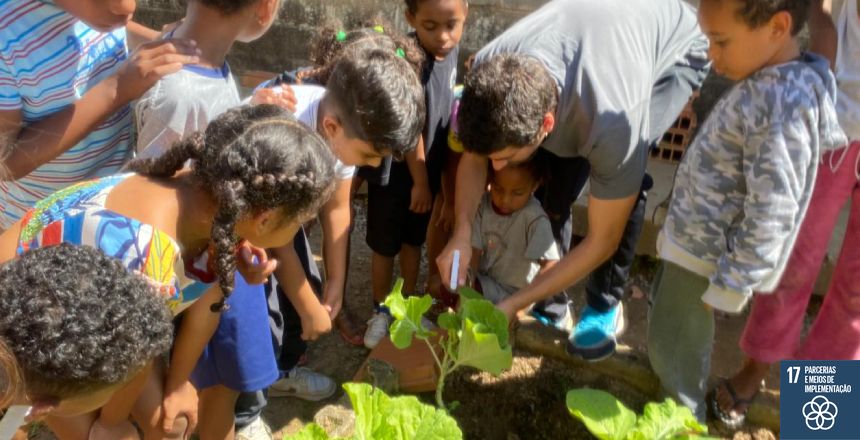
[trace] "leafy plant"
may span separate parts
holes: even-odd
[[[603,440],[652,440],[675,439],[704,439],[698,434],[707,434],[707,427],[699,423],[688,407],[678,405],[670,398],[661,403],[652,402],[645,405],[643,415],[639,416],[608,392],[585,388],[568,391],[566,398],[567,407],[571,414],[583,422],[588,430],[597,438]]]
[[[445,411],[423,403],[413,396],[405,396],[391,397],[367,384],[347,383],[343,385],[350,398],[355,414],[355,430],[353,436],[348,438],[330,438],[325,430],[317,424],[306,425],[301,431],[284,439],[299,440],[413,440],[448,439],[455,440],[462,439],[463,435],[455,420],[448,415]]]
[[[497,375],[512,366],[512,350],[508,342],[508,320],[491,302],[484,300],[479,293],[469,288],[461,288],[459,292],[461,296],[459,309],[455,312],[445,312],[438,316],[437,324],[444,331],[439,338],[438,343],[444,355],[440,359],[430,339],[436,333],[424,326],[422,319],[433,303],[430,296],[404,298],[401,292],[403,283],[399,278],[385,302],[395,320],[390,327],[390,336],[394,345],[403,350],[411,345],[413,336],[427,344],[440,371],[440,375],[436,391],[436,403],[441,408],[446,408],[442,396],[446,377],[456,369],[462,366],[469,366]]]

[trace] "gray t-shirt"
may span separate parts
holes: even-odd
[[[181,138],[197,131],[205,130],[210,121],[231,108],[238,106],[241,102],[236,84],[226,62],[220,70],[193,65],[187,65],[180,71],[162,78],[138,100],[136,107],[137,117],[137,157],[144,158],[159,157]]]
[[[558,260],[560,256],[556,243],[552,234],[551,225],[547,216],[537,199],[532,197],[524,208],[509,215],[502,215],[495,213],[488,192],[482,198],[475,220],[472,224],[472,247],[482,251],[479,269],[479,274],[485,289],[489,286],[483,280],[484,276],[491,279],[506,293],[510,294],[530,283],[540,270],[540,261]]]
[[[639,190],[645,169],[649,139],[655,136],[649,132],[649,104],[655,82],[675,65],[702,67],[706,62],[707,40],[700,32],[695,13],[689,5],[677,0],[554,0],[516,23],[477,54],[476,64],[498,53],[519,53],[535,57],[544,64],[559,86],[556,128],[542,147],[561,157],[586,157],[591,165],[590,188],[595,198],[614,199],[630,196]]]

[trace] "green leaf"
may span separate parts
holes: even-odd
[[[694,434],[707,433],[707,427],[699,423],[688,407],[678,405],[671,399],[667,398],[663,403],[652,402],[645,405],[643,415],[637,420],[637,430],[647,439],[671,439],[684,434]]]
[[[566,404],[571,414],[582,421],[590,432],[600,440],[625,440],[635,427],[637,418],[636,414],[627,407],[611,394],[600,390],[582,388],[569,391],[566,397]]]
[[[354,438],[358,440],[429,440],[448,439],[457,440],[462,439],[462,433],[455,421],[444,411],[422,403],[413,396],[390,397],[381,391],[366,384],[346,383],[344,387],[349,395],[356,414],[356,426]]]
[[[307,425],[300,431],[292,435],[285,436],[283,440],[333,440],[322,427],[314,423],[312,423]]]
[[[374,389],[370,384],[349,383],[345,383],[343,387],[349,396],[355,413],[355,429],[354,438],[357,440],[370,440],[383,437],[375,437],[375,432],[384,422],[385,414],[389,411],[391,406],[389,397],[379,389]]]
[[[401,349],[407,348],[411,343],[413,333],[420,338],[426,338],[430,336],[431,332],[422,324],[422,316],[432,307],[432,299],[428,294],[418,298],[414,296],[407,298],[403,297],[401,291],[403,283],[403,279],[398,279],[393,289],[386,299],[385,304],[389,309],[395,320],[392,324],[389,330],[391,339],[395,346]]]
[[[444,312],[438,316],[437,321],[438,326],[444,330],[453,331],[458,331],[462,323],[460,319],[456,314],[449,312]]]
[[[468,286],[463,286],[458,289],[458,293],[462,298],[464,300],[470,299],[474,299],[483,300],[484,298],[482,294]]]
[[[475,324],[481,325],[477,330],[481,333],[491,333],[495,334],[499,342],[499,347],[503,349],[508,347],[509,332],[508,330],[509,324],[507,319],[504,314],[500,311],[489,301],[482,299],[471,299],[463,302],[459,313],[463,320],[469,320]]]
[[[470,319],[466,319],[461,334],[457,358],[457,364],[471,366],[498,376],[503,371],[510,368],[512,364],[512,348],[505,343],[504,349],[497,334],[490,331],[489,327],[481,324],[474,324]]]

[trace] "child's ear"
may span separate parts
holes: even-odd
[[[787,36],[790,38],[793,25],[793,20],[789,11],[779,11],[771,18],[770,23],[773,39],[781,39]]]
[[[273,227],[277,222],[277,215],[274,209],[269,209],[258,214],[255,219],[254,224],[256,231],[259,235],[264,235],[271,231]]]
[[[542,126],[544,131],[547,135],[553,131],[555,124],[555,117],[553,112],[549,111],[544,114]]]
[[[326,138],[331,139],[335,138],[343,128],[340,122],[337,118],[332,115],[325,115],[322,120],[323,126],[323,130]]]
[[[271,22],[274,16],[277,14],[279,5],[281,0],[265,0],[261,1],[257,10],[257,17],[259,24],[264,25]]]

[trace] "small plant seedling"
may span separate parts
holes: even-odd
[[[460,306],[456,312],[444,312],[438,316],[437,325],[443,330],[438,343],[443,353],[441,360],[429,339],[436,334],[422,324],[422,319],[432,306],[432,298],[428,295],[404,298],[401,292],[403,283],[399,278],[385,302],[395,320],[390,327],[390,339],[398,349],[406,349],[412,344],[413,336],[427,344],[440,372],[435,395],[437,404],[441,408],[446,408],[442,396],[446,377],[460,366],[468,366],[497,375],[512,366],[512,349],[508,342],[508,321],[504,314],[477,292],[469,288],[462,288],[457,292],[461,295]]]
[[[600,390],[585,388],[570,390],[566,397],[566,404],[571,414],[583,422],[587,429],[599,440],[658,440],[681,439],[708,439],[701,434],[707,434],[707,427],[699,423],[688,407],[677,405],[673,400],[668,398],[662,403],[651,402],[646,405],[641,416],[636,414],[610,393]]]
[[[343,386],[350,398],[355,414],[355,430],[352,436],[347,438],[334,438],[329,436],[323,428],[314,423],[307,425],[296,434],[285,437],[285,440],[397,440],[432,439],[462,440],[463,435],[455,420],[445,411],[423,403],[413,396],[405,396],[391,397],[368,384],[347,383]]]

